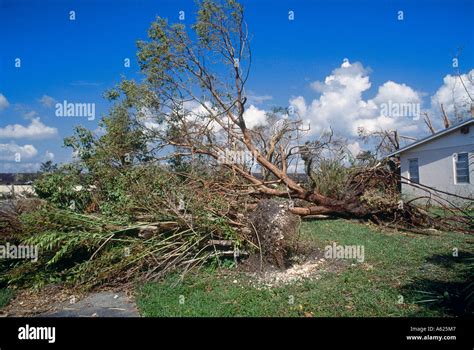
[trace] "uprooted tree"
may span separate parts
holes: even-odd
[[[43,166],[43,174],[34,185],[36,193],[41,199],[27,205],[13,201],[10,207],[0,208],[0,229],[3,239],[38,246],[44,251],[38,263],[2,261],[0,283],[18,284],[36,280],[40,284],[53,280],[69,281],[89,286],[115,281],[127,281],[133,276],[156,279],[180,267],[183,273],[206,262],[220,261],[220,257],[236,257],[235,252],[245,256],[259,250],[261,262],[265,259],[283,268],[297,249],[299,215],[323,214],[367,219],[397,227],[402,224],[412,229],[417,226],[434,227],[472,232],[472,223],[459,209],[439,220],[411,202],[401,202],[398,187],[401,180],[394,166],[380,161],[379,153],[399,147],[401,136],[389,131],[371,135],[381,144],[374,153],[366,152],[355,159],[348,159],[346,142],[329,131],[312,141],[304,137],[309,128],[291,108],[276,108],[266,114],[266,126],[250,126],[245,86],[250,73],[251,57],[249,38],[242,7],[233,0],[224,3],[207,0],[201,3],[196,22],[190,29],[181,24],[171,25],[158,17],[149,30],[149,41],[139,43],[138,59],[145,78],[141,83],[124,79],[116,89],[107,92],[107,98],[116,101],[108,116],[102,121],[103,134],[99,136],[82,127],[76,128],[74,135],[65,139],[64,145],[73,149],[76,161],[56,169],[50,164]],[[303,169],[309,181],[300,181],[297,175]],[[282,201],[260,200],[277,197]]]
[[[347,217],[372,218],[376,221],[383,220],[399,220],[416,225],[431,224],[430,220],[412,204],[400,205],[396,193],[397,177],[390,169],[379,164],[356,168],[348,174],[344,182],[343,195],[337,197],[324,194],[316,181],[310,181],[310,186],[301,184],[289,174],[289,169],[297,166],[300,160],[304,161],[307,175],[312,179],[313,164],[317,164],[321,155],[334,145],[330,135],[323,135],[319,140],[302,142],[305,133],[309,128],[292,109],[277,109],[268,115],[268,126],[250,128],[246,122],[247,98],[245,86],[249,77],[252,59],[250,44],[250,36],[244,17],[243,7],[234,0],[220,1],[205,0],[200,4],[195,24],[188,28],[181,24],[168,24],[167,20],[158,17],[148,31],[149,41],[138,41],[138,58],[141,70],[146,78],[141,82],[123,81],[118,88],[107,93],[110,99],[120,100],[143,130],[155,158],[192,159],[203,157],[210,165],[229,168],[237,176],[247,182],[251,193],[290,199],[295,205],[290,208],[292,212],[299,215],[326,214]],[[373,200],[369,194],[379,193],[379,200]],[[256,176],[252,170],[260,168],[262,176]]]

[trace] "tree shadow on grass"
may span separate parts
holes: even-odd
[[[426,278],[416,278],[410,283],[401,288],[401,294],[406,296],[406,301],[417,304],[421,307],[420,311],[412,314],[409,316],[422,316],[426,315],[427,311],[437,311],[446,316],[474,316],[474,254],[469,252],[459,251],[457,258],[450,254],[437,254],[427,258],[425,263],[422,268],[435,265],[444,269],[448,272],[453,269],[457,271],[456,276],[446,276],[438,271],[432,273],[432,277]]]

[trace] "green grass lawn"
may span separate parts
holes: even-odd
[[[0,287],[0,309],[7,305],[13,297],[13,291],[9,289],[1,289]]]
[[[363,245],[365,250],[365,263],[347,263],[338,272],[327,272],[318,280],[308,280],[270,289],[257,289],[248,277],[231,269],[219,271],[202,270],[185,278],[183,282],[177,283],[176,276],[172,276],[162,282],[150,283],[140,287],[137,292],[137,302],[142,315],[148,316],[347,316],[454,316],[466,314],[462,293],[468,277],[473,273],[474,237],[459,234],[438,232],[428,235],[410,235],[394,232],[384,232],[367,225],[343,220],[321,220],[302,223],[301,238],[321,248],[336,242],[340,245]],[[453,249],[457,249],[458,257],[453,257]]]

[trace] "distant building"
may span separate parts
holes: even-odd
[[[441,191],[471,198],[471,200],[463,200],[438,192],[436,193],[444,198],[457,204],[463,204],[474,201],[474,118],[450,127],[411,144],[387,156],[389,157],[400,156],[401,177],[406,178],[405,182],[425,185]],[[410,198],[427,196],[428,192],[418,187],[402,183],[401,190],[403,194]]]
[[[0,185],[28,185],[32,183],[40,174],[38,173],[0,173]]]

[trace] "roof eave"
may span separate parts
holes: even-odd
[[[403,148],[391,153],[384,158],[389,158],[413,148],[414,148],[422,144],[432,140],[443,135],[451,132],[456,130],[461,127],[474,122],[474,118],[470,118],[463,122],[450,128],[445,129],[435,134],[429,136],[423,139],[416,141],[411,144],[404,147]]]

